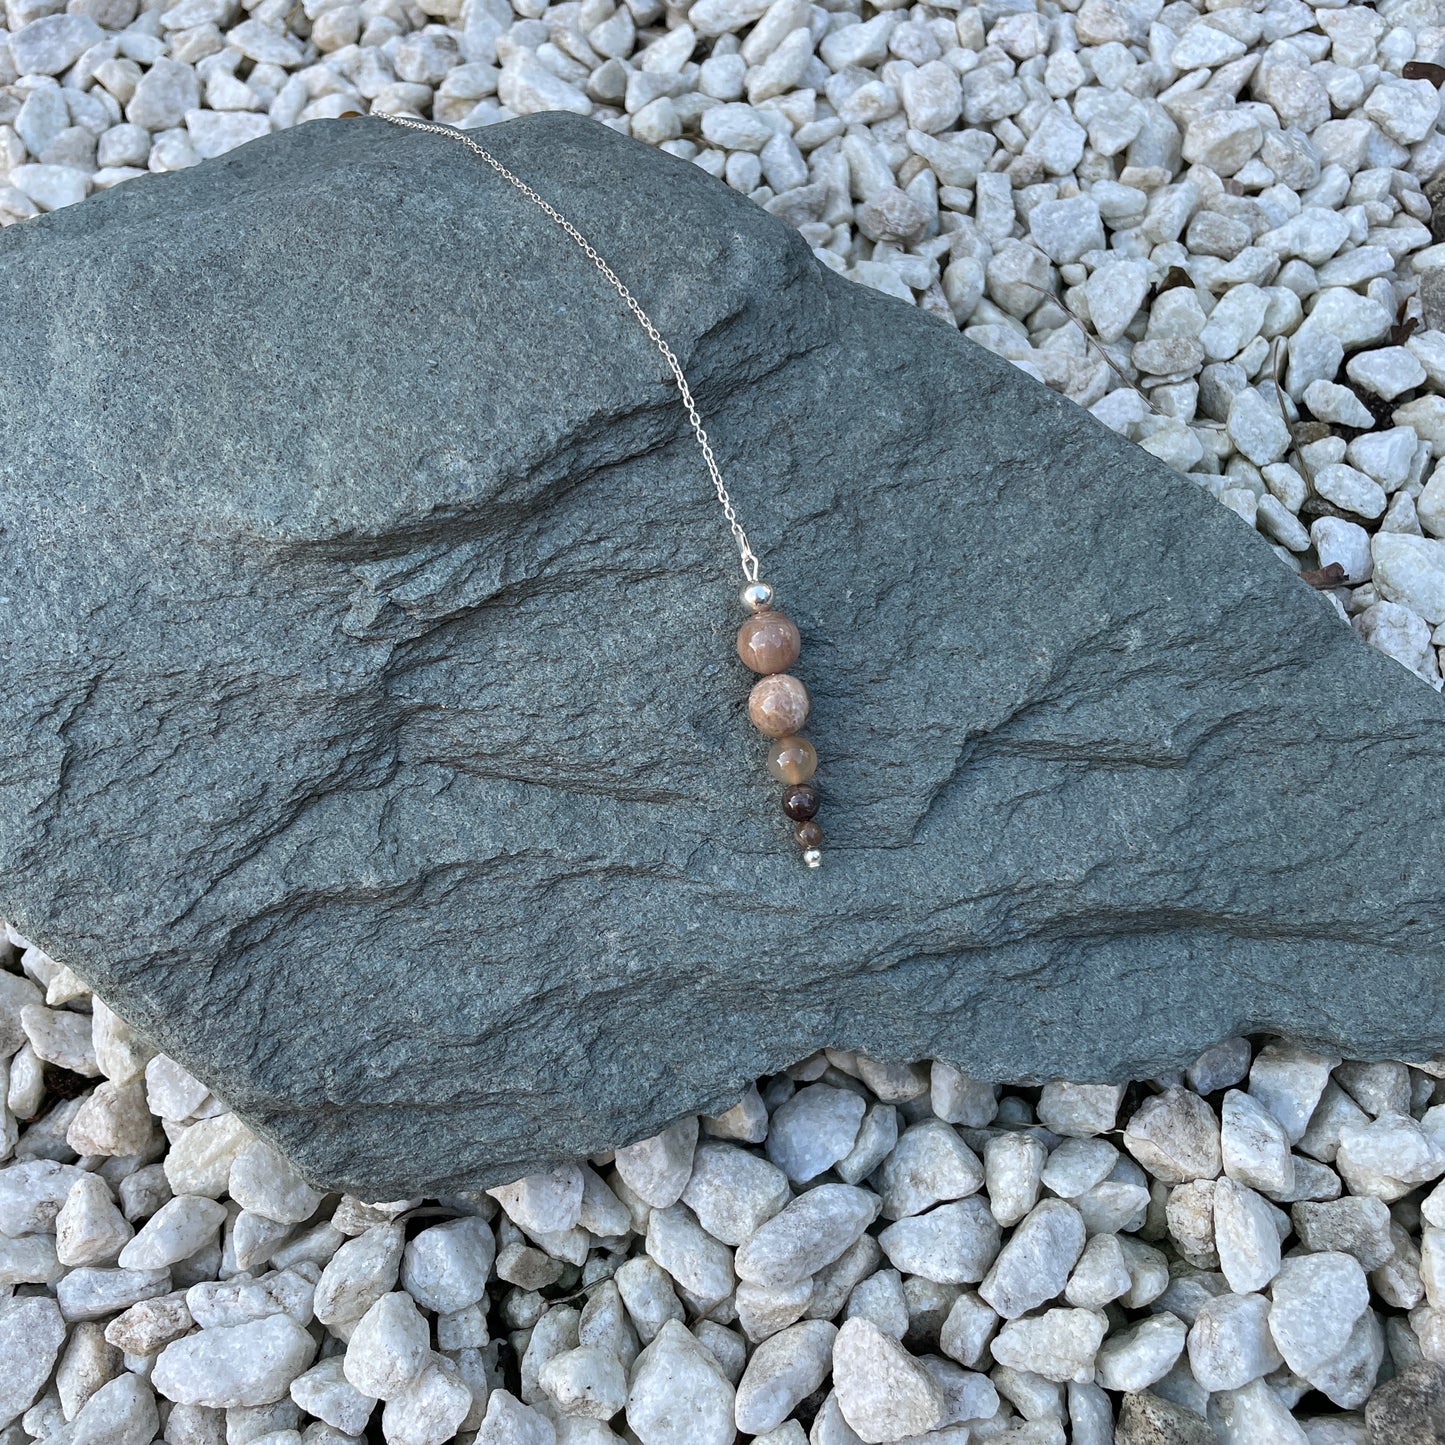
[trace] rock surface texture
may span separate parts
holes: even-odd
[[[1360,639],[1232,513],[1064,400],[931,318],[831,274],[788,227],[686,163],[559,112],[488,129],[487,147],[565,210],[635,289],[684,365],[766,576],[801,629],[828,837],[821,871],[801,867],[760,763],[767,744],[747,723],[731,543],[660,357],[574,246],[460,146],[366,120],[310,124],[0,236],[0,331],[28,369],[0,374],[0,659],[13,685],[0,754],[0,911],[287,1150],[312,1180],[377,1198],[487,1182],[654,1134],[676,1116],[727,1107],[750,1080],[825,1045],[956,1063],[978,1078],[1124,1080],[1183,1066],[1218,1037],[1268,1026],[1362,1055],[1425,1055],[1444,1041],[1440,811],[1417,777],[1421,757],[1445,746],[1445,703]]]

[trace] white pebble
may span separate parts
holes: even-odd
[[[767,1157],[795,1182],[808,1181],[843,1159],[853,1147],[867,1104],[860,1094],[821,1083],[805,1086],[773,1112],[766,1140]]]
[[[1037,1203],[1042,1174],[1048,1155],[1045,1145],[1032,1134],[1006,1132],[992,1136],[985,1146],[984,1158],[985,1180],[991,1211],[1001,1225],[1010,1226],[1022,1219]]]
[[[790,1284],[814,1273],[841,1255],[863,1232],[878,1214],[879,1202],[873,1194],[849,1185],[824,1183],[804,1193],[764,1224],[738,1248],[733,1264],[739,1278],[757,1283]]]
[[[228,1193],[242,1208],[279,1223],[293,1224],[305,1221],[317,1210],[323,1195],[309,1185],[294,1167],[270,1143],[254,1138],[239,1150],[232,1162],[228,1179]]]
[[[1056,1308],[1047,1310],[1037,1316],[1007,1322],[991,1345],[994,1360],[999,1364],[1014,1369],[1031,1371],[1053,1381],[1087,1383],[1093,1381],[1095,1359],[1104,1338],[1107,1322],[1103,1315],[1093,1310]]]
[[[526,1405],[505,1389],[495,1389],[488,1398],[485,1416],[475,1438],[475,1445],[557,1445],[557,1433],[552,1423],[546,1416]],[[654,1444],[644,1439],[644,1445]]]
[[[1221,1269],[1234,1292],[1243,1294],[1263,1289],[1278,1274],[1281,1262],[1280,1239],[1272,1206],[1255,1191],[1226,1178],[1217,1181],[1213,1194],[1214,1240]]]
[[[345,1378],[359,1392],[377,1399],[389,1400],[415,1383],[427,1362],[429,1350],[429,1329],[410,1296],[400,1290],[381,1296],[358,1322],[347,1344],[344,1365]]]
[[[382,1414],[382,1429],[387,1445],[443,1445],[454,1437],[473,1406],[473,1394],[452,1359],[433,1354],[414,1381],[386,1401]]]
[[[1187,1334],[1186,1325],[1173,1314],[1162,1312],[1150,1316],[1131,1328],[1110,1337],[1099,1349],[1097,1360],[1097,1380],[1104,1388],[1119,1391],[1136,1391],[1145,1389],[1168,1373],[1184,1350]]]
[[[1440,98],[1437,88],[1427,80],[1397,80],[1393,77],[1383,75],[1364,102],[1363,114],[1376,124],[1392,140],[1407,146],[1423,140],[1440,118]]]
[[[1204,1388],[1212,1392],[1238,1389],[1278,1368],[1282,1360],[1268,1327],[1270,1301],[1262,1295],[1229,1293],[1208,1299],[1202,1304],[1191,1326],[1187,1343],[1191,1373]]]
[[[68,1321],[104,1319],[141,1301],[168,1292],[171,1282],[169,1269],[135,1270],[86,1266],[74,1269],[57,1281],[55,1293],[62,1313]]]
[[[193,1194],[217,1200],[227,1190],[231,1166],[236,1156],[253,1136],[236,1115],[226,1113],[188,1125],[172,1136],[171,1147],[164,1161],[166,1176],[174,1195]]]
[[[186,113],[186,125],[192,145],[201,159],[210,159],[270,133],[273,127],[269,115],[247,111],[210,111],[194,109]]]
[[[1368,392],[1391,401],[1404,392],[1420,385],[1426,378],[1425,370],[1415,355],[1403,346],[1394,346],[1371,351],[1356,353],[1346,364],[1346,371],[1351,380]]]
[[[1409,475],[1419,440],[1409,428],[1393,427],[1382,431],[1367,433],[1356,437],[1349,443],[1346,455],[1349,463],[1368,474],[1388,492],[1404,483]]]
[[[305,1371],[316,1354],[317,1344],[310,1334],[287,1315],[279,1314],[237,1326],[201,1330],[167,1345],[157,1358],[151,1377],[155,1389],[167,1398],[178,1403],[221,1408],[270,1404],[286,1397],[291,1382]]]
[[[1106,343],[1117,341],[1137,314],[1148,292],[1149,276],[1147,264],[1140,259],[1110,259],[1103,263],[1090,274],[1085,286],[1090,321],[1100,340]]]
[[[1082,1308],[1096,1310],[1128,1293],[1133,1285],[1123,1248],[1115,1234],[1096,1234],[1090,1238],[1070,1275],[1064,1294],[1069,1303]]]
[[[881,1232],[877,1239],[892,1265],[902,1272],[941,1284],[979,1283],[999,1254],[1000,1228],[984,1200],[977,1197],[938,1206],[924,1213],[899,1219]]]
[[[664,1208],[678,1200],[691,1175],[694,1152],[699,1128],[696,1116],[690,1116],[671,1125],[660,1134],[615,1151],[614,1165],[620,1178],[643,1201],[655,1208]]]
[[[494,1187],[485,1191],[498,1201],[513,1222],[530,1233],[553,1233],[572,1229],[580,1220],[585,1178],[576,1164],[563,1166],[547,1173],[526,1176],[508,1185]]]
[[[836,1329],[828,1320],[806,1320],[789,1327],[761,1342],[753,1353],[736,1388],[735,1419],[738,1430],[757,1436],[780,1426],[805,1398],[820,1386],[830,1371]]]
[[[70,1121],[65,1140],[78,1154],[92,1156],[123,1156],[140,1154],[148,1148],[153,1138],[154,1124],[146,1104],[144,1086],[138,1082],[119,1084],[106,1079],[84,1099]]]
[[[345,1379],[342,1356],[330,1356],[292,1380],[289,1389],[290,1397],[300,1409],[345,1434],[358,1435],[363,1432],[375,1405],[374,1399],[359,1392]]]
[[[1276,404],[1267,400],[1255,388],[1247,388],[1235,395],[1229,410],[1227,424],[1228,434],[1240,452],[1257,466],[1263,466],[1276,461],[1285,454],[1291,443],[1289,430]]]
[[[1155,1177],[1170,1185],[1218,1175],[1221,1168],[1219,1123],[1207,1103],[1195,1094],[1174,1086],[1164,1093],[1145,1100],[1130,1119],[1123,1136],[1126,1149]]]
[[[1016,1227],[979,1287],[978,1295],[1005,1319],[1013,1319],[1061,1295],[1085,1245],[1085,1225],[1077,1209],[1063,1200],[1045,1199]]]
[[[617,1269],[614,1279],[632,1324],[643,1341],[649,1343],[669,1320],[681,1320],[684,1316],[684,1310],[674,1291],[670,1278],[654,1261],[644,1256],[634,1256]]]
[[[1113,1128],[1124,1090],[1123,1086],[1083,1084],[1055,1081],[1043,1086],[1037,1108],[1038,1120],[1055,1133],[1069,1137],[1092,1137]]]
[[[57,75],[68,68],[83,52],[104,40],[104,32],[88,14],[43,14],[39,17],[17,27],[12,19],[9,47],[15,68],[21,75]]]
[[[725,1143],[703,1141],[696,1150],[693,1170],[681,1197],[709,1233],[725,1244],[736,1246],[742,1244],[791,1200],[786,1174],[776,1166],[747,1151]]]
[[[159,1269],[189,1258],[215,1239],[226,1218],[225,1207],[211,1199],[193,1195],[178,1195],[162,1206],[122,1250],[119,1257],[120,1266],[129,1269]]]
[[[1225,1445],[1250,1445],[1256,1441],[1268,1441],[1283,1445],[1310,1445],[1309,1438],[1294,1418],[1288,1403],[1261,1378],[1238,1390],[1221,1394],[1217,1403],[1218,1437]]]
[[[1271,1286],[1270,1333],[1287,1366],[1297,1374],[1307,1375],[1344,1350],[1356,1322],[1368,1306],[1369,1294],[1364,1270],[1355,1258],[1337,1251],[1292,1256],[1284,1260]]]
[[[396,1286],[405,1238],[399,1224],[378,1224],[344,1243],[332,1256],[316,1284],[315,1307],[316,1317],[326,1326],[359,1319],[389,1290]]]
[[[1445,620],[1445,542],[1406,534],[1379,532],[1371,540],[1374,582],[1381,594],[1388,599],[1411,608],[1432,625]]]
[[[1036,245],[1056,263],[1062,265],[1078,261],[1087,251],[1103,249],[1104,233],[1097,203],[1088,194],[1070,198],[1044,202],[1034,207],[1029,216],[1030,233]]]
[[[736,1434],[734,1418],[735,1391],[713,1355],[680,1323],[670,1319],[639,1355],[633,1369],[626,1407],[628,1426],[643,1445],[670,1445],[685,1440],[696,1445],[732,1445]]]
[[[1292,1144],[1301,1139],[1333,1069],[1341,1061],[1336,1057],[1326,1056],[1286,1041],[1272,1041],[1259,1052],[1249,1070],[1248,1092],[1281,1124]]]
[[[952,1126],[940,1120],[927,1120],[905,1130],[880,1168],[878,1180],[884,1218],[896,1219],[923,1212],[935,1203],[962,1198],[979,1190],[985,1181],[982,1164]]]
[[[488,1222],[474,1215],[425,1228],[413,1237],[405,1246],[400,1275],[402,1285],[422,1307],[443,1314],[453,1314],[483,1299],[495,1255],[495,1240]]]
[[[705,1306],[715,1305],[732,1294],[736,1284],[730,1249],[707,1233],[687,1206],[679,1202],[662,1209],[651,1210],[644,1244],[648,1254],[685,1290]]]
[[[85,1015],[64,1010],[54,1010],[41,1005],[24,1005],[20,1014],[22,1026],[29,1042],[37,1057],[46,1062],[88,1077],[97,1077],[100,1072],[93,1046],[91,1020]],[[54,168],[22,167],[18,171]],[[12,184],[20,185],[15,179],[16,172],[11,172]]]
[[[838,1331],[833,1347],[833,1378],[840,1414],[859,1439],[872,1445],[926,1433],[944,1422],[945,1398],[927,1370],[903,1346],[868,1321],[857,1317],[846,1321]]]
[[[89,1396],[70,1422],[66,1433],[72,1440],[104,1442],[108,1445],[149,1445],[159,1430],[158,1412],[152,1386],[136,1374],[127,1372],[105,1382]]]
[[[1294,1165],[1289,1140],[1283,1128],[1257,1100],[1237,1089],[1230,1089],[1222,1102],[1221,1145],[1224,1172],[1231,1178],[1268,1195],[1284,1194],[1294,1186]]]
[[[538,1373],[538,1385],[564,1416],[600,1420],[610,1420],[626,1403],[628,1391],[627,1377],[621,1362],[613,1352],[600,1346],[584,1344],[557,1354],[543,1364]]]
[[[258,1277],[240,1276],[218,1281],[202,1281],[190,1287],[186,1294],[187,1306],[197,1323],[204,1328],[231,1327],[278,1314],[286,1314],[300,1324],[306,1325],[313,1318],[316,1288],[308,1278],[291,1268],[266,1273]],[[332,1325],[334,1334],[349,1328],[349,1322]]]
[[[0,1430],[8,1425],[27,1408],[50,1376],[66,1336],[66,1325],[54,1300],[41,1296],[14,1298],[0,1305],[0,1359],[6,1360],[6,1369],[0,1373]]]
[[[64,1273],[64,1267],[58,1260],[55,1240],[49,1236],[34,1235],[15,1238],[0,1235],[0,1289],[20,1285],[46,1285],[56,1283]]]
[[[871,1174],[893,1149],[899,1136],[898,1111],[892,1104],[879,1103],[871,1106],[865,1114],[853,1148],[835,1167],[839,1177],[849,1184],[857,1184]]]
[[[147,1099],[150,1109],[161,1118],[179,1122],[186,1119],[208,1098],[209,1091],[186,1070],[165,1055],[156,1055],[147,1062],[145,1069]]]
[[[720,104],[704,111],[701,120],[701,134],[706,141],[727,151],[759,152],[775,132],[774,124],[750,104],[739,101]]]
[[[957,121],[962,109],[962,88],[957,72],[942,60],[933,60],[903,74],[899,86],[900,96],[910,126],[927,134],[934,134],[945,131]]]
[[[61,1263],[70,1266],[91,1265],[113,1260],[133,1237],[135,1230],[116,1207],[108,1187],[98,1175],[83,1174],[73,1185],[55,1220],[57,1257]]]
[[[1184,160],[1205,165],[1222,177],[1232,176],[1255,154],[1263,140],[1263,132],[1256,118],[1240,111],[1220,110],[1201,114],[1186,127],[1183,144]]]

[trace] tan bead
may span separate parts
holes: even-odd
[[[769,773],[778,781],[789,784],[797,784],[805,782],[812,777],[816,769],[817,757],[814,746],[805,738],[797,734],[780,738],[773,743],[768,753],[767,766]]]
[[[748,701],[748,712],[753,723],[764,735],[776,738],[796,733],[806,722],[811,708],[811,700],[806,687],[799,679],[789,674],[773,674],[761,678],[752,688]]]
[[[737,634],[737,652],[742,661],[753,671],[767,675],[783,672],[797,660],[800,652],[800,635],[794,622],[784,614],[774,611],[756,613],[743,622]]]

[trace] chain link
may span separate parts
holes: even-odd
[[[759,562],[738,519],[681,366],[672,350],[641,305],[598,252],[574,224],[496,158],[461,131],[438,123],[373,111],[391,124],[434,134],[463,143],[558,225],[582,250],[631,311],[668,364],[731,531],[738,545],[743,572],[749,583],[758,581]]]

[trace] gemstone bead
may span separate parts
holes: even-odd
[[[783,613],[769,610],[756,613],[743,622],[737,634],[737,651],[740,658],[751,670],[765,675],[781,673],[796,661],[800,652],[800,636],[795,623]]]
[[[796,841],[805,848],[816,848],[822,843],[823,833],[821,826],[816,821],[808,820],[799,823],[794,834]]]
[[[762,677],[752,688],[748,701],[748,711],[753,724],[768,737],[781,737],[796,733],[806,722],[811,706],[811,700],[805,685],[795,676],[780,673]]]
[[[780,738],[773,743],[768,753],[767,766],[769,773],[778,781],[790,784],[800,784],[812,777],[816,769],[817,757],[814,746],[805,738],[797,734]]]
[[[798,785],[787,789],[783,795],[782,806],[786,815],[795,821],[802,822],[814,817],[820,807],[820,798],[818,792],[810,786]]]

